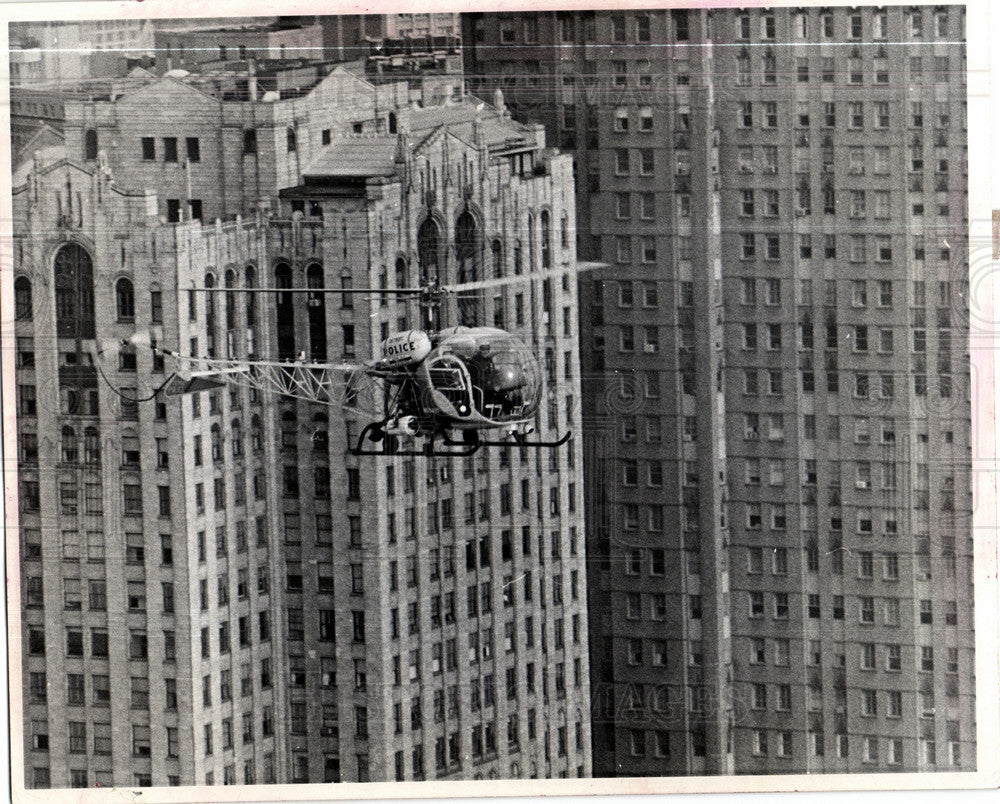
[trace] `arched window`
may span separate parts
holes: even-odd
[[[84,432],[84,459],[87,464],[96,464],[100,462],[100,443],[98,430],[93,427],[87,427]]]
[[[395,267],[395,286],[398,288],[403,288],[408,286],[408,267],[407,262],[404,257],[400,257],[396,260]]]
[[[234,459],[243,455],[242,430],[240,419],[233,419],[231,423],[232,452]]]
[[[569,227],[568,214],[564,211],[561,217],[561,247],[565,249],[569,247]]]
[[[254,452],[258,452],[262,449],[263,441],[263,434],[261,420],[258,415],[254,415],[251,420],[251,446]]]
[[[71,337],[91,339],[95,337],[93,277],[93,264],[90,255],[79,244],[69,243],[60,248],[54,260],[54,276],[57,326],[57,335],[61,337]]]
[[[278,356],[280,360],[290,360],[295,358],[295,332],[293,294],[289,293],[277,293],[276,311],[277,339]],[[292,269],[287,263],[279,263],[275,268],[275,288],[292,288]]]
[[[493,240],[491,244],[492,264],[492,268],[494,277],[498,278],[503,275],[503,258],[501,241],[498,238]]]
[[[226,356],[233,359],[236,355],[236,294],[232,289],[236,287],[236,273],[231,269],[226,272],[224,281],[226,290],[224,297],[224,322],[226,333]]]
[[[84,154],[85,160],[96,160],[98,155],[98,138],[97,131],[93,129],[89,129],[85,131]]]
[[[394,112],[390,112],[388,116],[388,131],[391,135],[397,133],[397,126],[398,126],[396,114]]]
[[[438,277],[440,267],[441,249],[441,240],[440,229],[436,221],[432,218],[427,218],[421,225],[418,231],[418,259],[420,266],[421,285],[427,284]]]
[[[236,326],[236,293],[231,290],[236,287],[236,273],[231,269],[226,272],[225,279],[225,286],[227,289],[225,296],[225,325],[227,330],[233,330]]]
[[[547,210],[543,210],[540,214],[541,242],[541,260],[542,268],[551,268],[551,233],[550,214]]]
[[[255,355],[256,332],[255,329],[257,321],[256,293],[245,293],[245,312],[247,332],[246,347],[248,358]],[[252,266],[248,266],[245,270],[245,286],[253,289],[256,285],[256,269]]]
[[[455,233],[455,247],[458,266],[458,282],[466,282],[480,279],[479,272],[480,265],[479,254],[479,235],[475,218],[466,210],[459,217],[456,222]]]
[[[119,321],[128,320],[134,320],[135,315],[134,296],[133,286],[130,280],[126,278],[120,278],[116,283],[115,288],[115,292],[117,316]]]
[[[310,356],[313,361],[324,362],[327,358],[327,349],[325,299],[325,293],[308,293],[308,306],[307,310],[310,342]],[[324,285],[322,267],[315,263],[308,266],[306,273],[307,287],[311,288],[322,289]]]
[[[209,290],[204,294],[205,298],[206,338],[206,352],[209,357],[215,357],[216,353],[216,295],[210,291],[216,287],[215,274],[207,273],[204,280],[204,287]]]
[[[212,460],[216,462],[222,460],[222,445],[221,430],[218,424],[213,424],[210,430],[211,450]]]
[[[288,153],[297,151],[297,143],[296,132],[293,127],[288,127],[286,130],[286,144]]]
[[[246,293],[246,320],[247,326],[256,326],[256,294],[252,293]],[[245,271],[245,284],[247,288],[252,288],[256,287],[256,271],[254,266],[248,266]]]
[[[457,282],[462,283],[475,281],[481,278],[480,240],[475,218],[466,210],[457,219],[455,227],[455,247],[457,263]],[[469,326],[474,326],[479,323],[480,311],[480,301],[475,297],[467,297],[459,301],[460,323]]]
[[[325,454],[328,450],[329,441],[328,432],[324,429],[318,429],[313,434],[312,438],[313,450],[318,453]]]
[[[31,320],[33,315],[32,302],[32,288],[30,280],[24,276],[20,276],[15,279],[14,285],[15,295],[15,312],[16,320]]]
[[[68,426],[64,426],[61,431],[61,449],[62,461],[66,463],[75,463],[78,458],[78,447],[76,433],[73,427]]]

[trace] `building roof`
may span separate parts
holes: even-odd
[[[15,174],[23,162],[32,158],[36,151],[50,154],[55,150],[64,151],[65,134],[47,123],[41,123],[18,150],[13,155],[13,163],[15,167]]]
[[[320,154],[303,172],[304,177],[334,176],[347,177],[373,177],[394,175],[396,170],[395,159],[398,138],[394,135],[336,139],[328,146],[324,148]]]
[[[21,159],[13,171],[12,178],[12,188],[22,187],[27,181],[28,177],[37,167],[40,173],[48,173],[54,168],[67,163],[67,151],[64,144],[50,144],[30,151],[22,150]]]
[[[472,146],[476,144],[475,129],[477,124],[486,143],[492,146],[503,145],[513,141],[520,143],[527,139],[531,129],[500,114],[493,108],[475,98],[468,98],[457,105],[437,106],[410,110],[408,119],[411,136],[407,147],[416,152],[441,132],[446,132]],[[303,178],[334,177],[382,177],[395,175],[399,141],[396,135],[349,137],[337,139],[322,149],[320,153],[303,172]]]
[[[504,117],[493,107],[473,96],[467,96],[461,103],[451,106],[435,106],[412,110],[409,120],[410,131],[424,138],[429,137],[432,131],[445,125],[451,133],[472,145],[475,141],[475,124],[477,120],[485,142],[489,145],[500,145],[512,139],[523,139],[531,132],[530,128],[510,118]]]

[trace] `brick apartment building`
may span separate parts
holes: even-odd
[[[585,373],[593,372],[584,407],[591,629],[595,775],[932,771],[975,767],[970,450],[966,288],[967,201],[964,7],[896,6],[889,7],[533,12],[463,16],[466,80],[475,94],[502,88],[515,119],[544,123],[550,140],[575,155],[579,254],[613,264],[613,271],[581,284],[581,354]]]

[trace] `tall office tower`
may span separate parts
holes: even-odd
[[[584,369],[599,372],[585,412],[588,548],[601,559],[591,567],[591,633],[594,698],[610,697],[616,709],[594,713],[595,774],[739,772],[754,773],[967,769],[975,766],[969,403],[968,399],[964,9],[957,6],[470,15],[463,20],[467,81],[474,91],[502,87],[515,117],[543,122],[562,147],[577,149],[579,252],[614,264],[616,276],[596,279],[580,298],[594,312],[580,327]]]
[[[265,104],[221,99],[169,78],[112,99],[67,103],[66,145],[42,150],[15,170],[14,218],[23,647],[25,784],[43,787],[588,775],[591,771],[583,535],[580,443],[555,451],[483,450],[474,459],[347,457],[344,450],[366,420],[343,410],[271,396],[237,384],[176,396],[155,393],[169,377],[170,363],[121,343],[138,330],[183,355],[368,360],[386,335],[419,324],[416,310],[386,298],[198,293],[190,288],[410,286],[436,275],[444,282],[512,276],[516,281],[441,308],[439,324],[482,323],[504,327],[524,338],[542,358],[549,391],[537,427],[542,435],[579,429],[571,160],[544,147],[544,134],[474,100],[421,110],[384,103],[402,88],[378,88],[336,72],[305,97]],[[351,102],[339,117],[315,111],[332,95]],[[187,219],[196,202],[215,224]]]

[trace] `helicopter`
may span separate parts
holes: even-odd
[[[152,343],[146,333],[138,333],[127,341],[134,346],[144,346],[176,362],[177,370],[161,387],[167,395],[186,394],[235,382],[287,397],[359,411],[372,417],[348,449],[353,455],[469,456],[483,447],[559,448],[573,436],[569,431],[552,440],[530,439],[542,396],[542,374],[537,357],[523,340],[500,328],[483,326],[455,326],[437,330],[432,327],[404,330],[382,340],[377,358],[361,363],[332,363],[307,361],[303,352],[293,361],[255,360],[184,355]],[[573,268],[471,282],[444,288],[435,281],[421,288],[189,288],[193,291],[212,293],[347,293],[415,297],[422,306],[434,309],[450,296],[478,292],[488,288],[604,267],[603,263],[579,263]],[[423,443],[404,448],[403,440]]]

